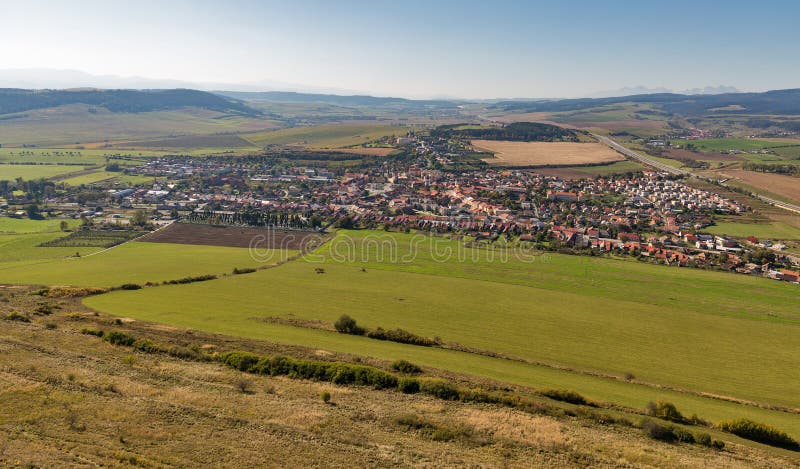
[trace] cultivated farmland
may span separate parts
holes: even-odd
[[[314,148],[336,148],[357,145],[379,139],[385,136],[400,135],[405,135],[409,128],[398,126],[376,125],[353,125],[344,124],[340,125],[325,125],[309,127],[301,127],[242,135],[242,137],[259,146],[272,145],[299,145]]]
[[[314,232],[302,231],[285,231],[262,228],[240,227],[179,223],[173,223],[168,227],[153,233],[141,240],[148,242],[220,246],[261,249],[282,249],[296,251],[310,249],[319,245],[321,241],[321,236]]]
[[[724,175],[730,177],[734,178],[750,186],[765,190],[794,202],[795,203],[800,203],[800,178],[783,175],[741,170],[724,170]]]
[[[624,159],[621,155],[604,145],[596,143],[548,142],[525,142],[507,141],[473,140],[472,145],[477,149],[493,153],[496,157],[484,160],[492,164],[507,166],[566,166],[613,163]]]

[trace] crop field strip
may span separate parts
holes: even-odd
[[[624,160],[621,155],[604,145],[596,143],[548,142],[527,142],[484,140],[472,140],[472,145],[479,149],[488,151],[494,154],[496,158],[486,159],[487,163],[509,166],[542,166],[553,165],[564,166],[613,163]]]
[[[372,341],[367,339],[254,321],[256,317],[283,316],[331,321],[344,312],[362,320],[366,326],[400,327],[427,336],[439,335],[446,341],[570,367],[619,375],[632,371],[640,380],[772,405],[797,407],[790,388],[798,367],[791,351],[797,348],[796,292],[765,280],[708,272],[680,270],[627,262],[555,256],[547,263],[516,265],[436,263],[423,256],[410,264],[390,264],[385,262],[341,263],[325,259],[319,264],[297,261],[266,271],[194,285],[155,288],[134,292],[120,292],[88,298],[85,303],[102,311],[178,326],[390,358],[407,357],[428,365],[520,384],[571,386],[592,397],[635,406],[662,395],[707,418],[746,414],[782,425],[796,434],[800,433],[797,416],[781,412],[505,360],[459,352]],[[748,350],[757,350],[771,357],[776,376],[763,376],[763,366]],[[736,375],[724,371],[729,359],[741,364]],[[489,323],[495,332],[490,338],[479,332]],[[441,291],[465,292],[456,297],[442,298]],[[717,313],[700,312],[713,303],[719,308]],[[331,243],[320,250],[328,255],[337,248]],[[660,285],[665,294],[653,296],[653,285]],[[321,264],[324,274],[314,272]]]

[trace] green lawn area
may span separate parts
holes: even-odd
[[[55,176],[80,171],[84,169],[82,166],[66,165],[60,165],[12,164],[0,164],[0,180],[7,180],[12,181],[19,177],[26,180],[45,178],[46,179]]]
[[[347,313],[367,327],[401,328],[423,335],[526,359],[621,376],[628,371],[644,381],[767,403],[800,407],[796,384],[800,380],[798,288],[792,285],[745,276],[595,258],[546,254],[528,259],[498,259],[505,251],[463,250],[456,241],[440,240],[431,245],[429,237],[350,231],[305,259],[256,273],[195,284],[114,293],[88,298],[86,304],[104,312],[172,325],[385,358],[407,358],[425,365],[526,385],[571,388],[597,399],[638,407],[655,398],[669,398],[685,411],[713,419],[745,415],[772,422],[800,436],[800,419],[792,415],[507,360],[424,347],[409,346],[255,321],[256,317],[281,316],[331,321]]]
[[[751,223],[729,222],[720,222],[715,225],[703,229],[702,231],[713,234],[726,235],[736,237],[743,237],[754,236],[760,239],[800,240],[800,229],[783,222]]]
[[[44,262],[25,260],[0,264],[0,283],[90,286],[108,287],[128,283],[160,282],[189,276],[230,273],[234,267],[256,267],[260,264],[251,257],[248,249],[223,247],[159,243],[131,242],[92,256],[66,259],[54,259]],[[50,250],[65,249],[74,253],[77,248],[36,248]],[[279,260],[287,252],[276,252],[273,261]]]

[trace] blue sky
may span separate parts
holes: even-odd
[[[89,73],[185,80],[195,82],[289,84],[410,97],[449,96],[475,98],[514,97],[568,97],[638,85],[679,89],[725,84],[744,90],[758,90],[800,87],[800,36],[796,35],[800,1],[671,1],[667,2],[623,1],[400,1],[208,1],[204,0],[72,1],[3,2],[0,35],[0,68],[44,68],[81,70]]]

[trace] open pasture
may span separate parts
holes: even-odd
[[[645,382],[776,405],[800,407],[794,383],[800,380],[798,357],[800,316],[796,309],[798,294],[796,286],[750,277],[613,260],[545,254],[526,259],[499,260],[499,250],[464,250],[457,241],[441,239],[431,246],[427,238],[369,232],[347,232],[301,260],[248,275],[230,277],[201,284],[160,287],[133,292],[116,292],[86,299],[86,305],[105,312],[177,326],[392,359],[404,357],[426,365],[525,385],[570,387],[597,399],[639,407],[660,395],[706,418],[750,414],[800,434],[800,420],[794,415],[587,375],[588,371],[619,377],[628,372]],[[424,336],[522,359],[581,371],[575,372],[468,353],[391,343],[260,321],[254,318],[274,316],[331,322],[346,313],[367,327],[402,328]],[[440,257],[448,252],[457,253],[445,260]]]
[[[248,249],[212,246],[201,246],[161,243],[147,243],[135,241],[97,253],[77,258],[53,259],[46,262],[26,260],[0,263],[0,283],[17,284],[89,286],[108,287],[129,283],[159,282],[191,276],[228,274],[235,268],[256,267],[264,265],[263,258],[275,263],[288,256],[290,252],[262,252],[262,259],[254,259]],[[69,250],[74,253],[78,248],[36,248],[40,250]]]
[[[611,163],[624,160],[623,156],[606,146],[598,143],[544,142],[527,142],[480,140],[473,140],[472,145],[477,149],[493,153],[495,158],[486,159],[490,164],[508,166],[546,166],[551,165],[564,166]]]

